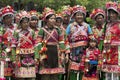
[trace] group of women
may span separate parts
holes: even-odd
[[[38,22],[41,16],[34,10],[28,12],[24,11],[20,11],[15,14],[13,9],[11,6],[7,6],[0,9],[0,17],[2,23],[0,27],[0,62],[1,60],[0,69],[0,80],[15,80],[13,79],[20,80],[36,80],[34,79],[41,80],[119,80],[120,66],[120,23],[119,19],[120,11],[120,4],[113,2],[106,2],[106,11],[99,8],[95,9],[91,12],[90,17],[95,23],[95,24],[91,26],[85,21],[86,15],[86,7],[78,5],[72,7],[68,6],[63,6],[62,11],[56,14],[54,10],[48,7],[44,8],[42,15],[42,19],[45,23],[44,27],[38,26]]]

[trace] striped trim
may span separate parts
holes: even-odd
[[[81,42],[70,43],[70,48],[81,46],[86,46],[87,45],[87,41],[79,41]]]
[[[79,71],[80,69],[80,63],[72,62],[71,60],[70,65],[70,69],[73,70]]]
[[[102,68],[103,73],[104,72],[115,73],[120,73],[120,66],[118,65],[103,65]]]
[[[112,40],[111,45],[116,46],[116,45],[120,45],[120,41],[116,40],[118,41],[113,41]]]
[[[56,42],[47,42],[47,45],[58,45],[58,43]]]
[[[35,78],[36,76],[36,74],[35,67],[21,67],[15,70],[15,76],[19,78]]]
[[[59,43],[66,43],[63,41],[59,41]]]
[[[38,72],[41,74],[55,74],[59,73],[64,74],[65,73],[65,69],[63,68],[45,68],[47,69],[43,69]]]
[[[83,76],[82,79],[83,80],[98,80],[100,79],[96,76],[97,77],[87,77]]]
[[[21,49],[20,47],[20,51],[19,54],[29,54],[34,53],[34,48],[26,49]]]

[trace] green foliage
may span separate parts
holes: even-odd
[[[89,12],[90,12],[95,8],[104,8],[105,7],[105,3],[109,1],[112,1],[110,0],[76,0],[77,2],[77,4],[81,5],[86,7]]]
[[[91,28],[93,26],[95,22],[89,17],[87,17],[86,20],[89,24],[90,23]]]
[[[33,1],[35,3],[37,8],[39,7],[43,9],[43,8],[47,6],[48,7],[50,7],[56,10],[60,8],[61,6],[65,5],[69,5],[73,6],[77,4],[85,6],[90,13],[94,8],[100,8],[98,7],[103,8],[104,8],[106,2],[107,2],[112,0],[110,0],[2,0],[0,1],[6,5],[9,5],[14,3],[15,2],[20,2],[24,4],[25,6],[28,2]],[[116,0],[119,2],[120,2],[120,0]],[[113,0],[112,1],[114,1],[115,1],[115,0]]]

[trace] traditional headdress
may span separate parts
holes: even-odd
[[[12,7],[11,6],[7,6],[5,7],[0,9],[0,14],[1,20],[2,20],[4,16],[9,15],[9,14],[13,16],[14,15],[14,11]]]
[[[52,9],[48,7],[44,8],[44,10],[42,14],[43,14],[43,20],[45,21],[47,16],[52,15],[50,14],[55,14],[55,11]]]
[[[61,13],[57,13],[56,16],[57,17],[58,17],[62,18],[62,14]]]
[[[72,9],[69,5],[67,6],[63,6],[61,9],[62,16],[69,15],[71,15]]]
[[[78,5],[77,5],[73,7],[72,10],[72,17],[75,13],[79,12],[83,13],[86,17],[86,7]]]
[[[102,9],[94,9],[90,15],[91,20],[92,19],[95,19],[96,16],[100,14],[104,16],[105,16],[105,11]]]
[[[120,13],[120,6],[119,8],[120,5],[115,2],[108,2],[107,1],[106,6],[107,11],[111,9],[118,13],[119,15]]]
[[[19,23],[24,17],[25,19],[25,17],[30,19],[30,14],[28,12],[24,11],[20,11],[17,15],[16,13],[16,22]]]
[[[36,17],[38,20],[40,16],[39,14],[36,10],[32,10],[28,13],[32,16],[30,17]]]

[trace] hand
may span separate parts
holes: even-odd
[[[65,58],[65,62],[68,63],[69,59],[69,55],[67,54]]]
[[[38,65],[39,65],[39,59],[35,59],[35,64]]]

